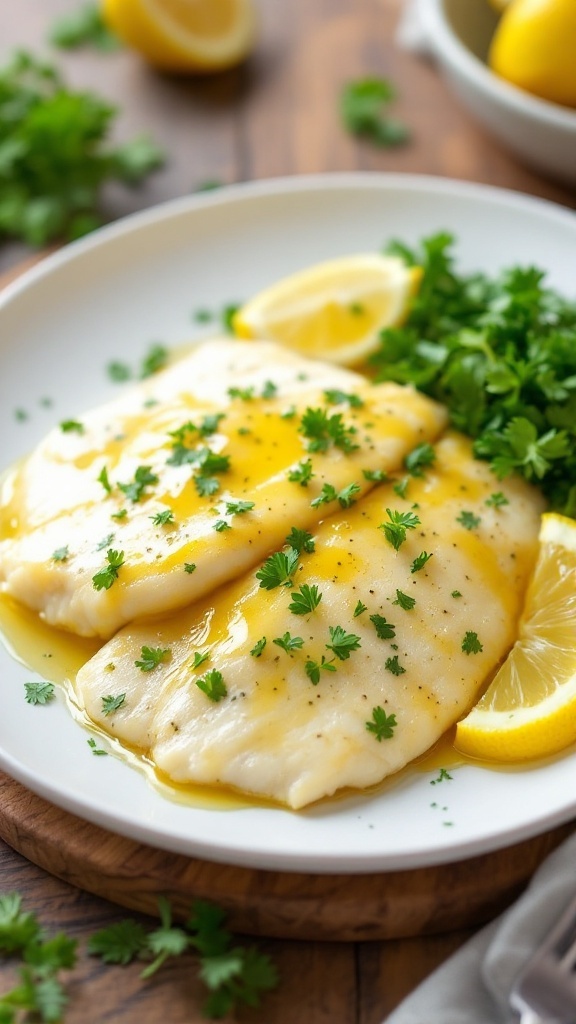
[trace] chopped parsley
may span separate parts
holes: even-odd
[[[292,600],[288,607],[293,614],[300,615],[306,615],[311,613],[319,606],[323,596],[316,585],[309,586],[308,584],[302,584],[298,592],[292,593]]]
[[[298,483],[305,488],[314,476],[313,468],[311,460],[309,459],[302,460],[293,468],[287,471],[288,481]]]
[[[467,631],[462,641],[461,650],[468,655],[483,652],[483,646],[478,637],[477,633],[473,631]]]
[[[154,514],[153,516],[149,517],[152,521],[154,525],[160,526],[175,523],[174,512],[168,508]]]
[[[332,485],[324,482],[320,495],[311,501],[311,507],[317,508],[324,504],[330,503],[337,500],[342,508],[349,508],[355,503],[357,494],[361,491],[361,487],[356,483],[351,483],[338,492]]]
[[[454,598],[458,598],[462,597],[462,593],[458,590],[454,590],[451,592],[451,596]]]
[[[408,611],[413,609],[416,603],[416,599],[404,593],[400,590],[396,588],[396,599],[391,603],[400,607],[404,610]]]
[[[398,676],[405,673],[406,669],[399,663],[398,655],[394,655],[393,657],[389,657],[385,662],[385,669],[393,674],[393,675]]]
[[[236,500],[226,501],[226,514],[231,515],[240,515],[252,510],[255,506],[255,502],[251,501]]]
[[[223,532],[232,529],[231,525],[225,519],[220,519],[215,522],[213,527],[216,532]]]
[[[374,470],[370,469],[365,469],[362,471],[365,479],[371,482],[380,483],[387,482],[389,479],[387,472],[383,470],[379,469]]]
[[[460,523],[464,528],[470,531],[478,527],[481,522],[481,518],[470,511],[463,509],[459,516],[456,517],[456,521]]]
[[[106,536],[98,543],[96,547],[96,551],[100,551],[106,549],[110,547],[114,539],[114,533],[111,533]]]
[[[136,468],[133,481],[126,483],[119,483],[118,486],[130,501],[134,503],[139,502],[147,489],[158,482],[158,476],[152,471],[150,466],[142,465]]]
[[[53,561],[58,562],[64,562],[68,559],[69,555],[69,548],[67,544],[66,546],[55,549],[51,556]]]
[[[432,444],[424,442],[418,445],[405,457],[404,464],[411,476],[420,477],[424,476],[423,469],[433,465],[436,459],[436,454]]]
[[[267,380],[264,384],[262,389],[261,396],[264,399],[272,399],[277,395],[278,391],[278,386],[272,380]]]
[[[260,587],[268,591],[280,586],[293,586],[292,577],[298,566],[299,552],[290,547],[287,552],[276,552],[267,559],[255,575],[260,581]]]
[[[238,399],[244,401],[252,401],[255,396],[255,390],[253,386],[243,388],[232,386],[227,389],[227,393],[229,397]]]
[[[384,709],[380,706],[377,706],[372,709],[372,717],[371,721],[366,722],[366,729],[373,734],[379,743],[384,739],[388,739],[393,737],[395,728],[397,723],[395,714],[387,715]]]
[[[82,435],[85,431],[84,425],[79,421],[71,419],[69,420],[61,421],[59,425],[62,432],[66,433],[70,433],[74,432]]]
[[[307,449],[311,452],[325,452],[333,445],[348,454],[357,449],[359,445],[352,439],[357,432],[355,427],[346,425],[341,414],[337,413],[329,416],[325,409],[308,407],[303,415],[301,420],[300,431],[307,440]]]
[[[185,562],[184,565],[184,570],[187,574],[191,574],[195,571],[197,567],[195,563],[191,563]]]
[[[107,559],[108,565],[96,573],[92,578],[94,589],[99,590],[109,590],[117,579],[120,569],[124,563],[124,552],[109,549],[107,553]]]
[[[212,702],[216,703],[227,696],[227,689],[223,679],[222,673],[217,670],[210,670],[202,677],[195,680],[196,684],[206,695]]]
[[[258,640],[254,646],[250,651],[252,657],[259,658],[263,652],[266,646],[267,640],[264,635],[262,638]]]
[[[302,637],[292,636],[288,630],[283,636],[273,639],[273,643],[283,649],[287,654],[294,650],[298,650],[303,647],[304,641]]]
[[[509,499],[505,496],[503,492],[499,491],[491,494],[486,500],[485,503],[488,507],[500,508],[504,506],[509,504]]]
[[[125,705],[126,695],[127,694],[123,693],[115,696],[111,695],[102,697],[102,713],[107,716],[113,713]]]
[[[310,502],[311,507],[316,508],[320,507],[321,505],[330,503],[336,500],[338,496],[338,494],[335,487],[328,483],[324,483],[320,493],[317,497]]]
[[[395,636],[395,626],[387,621],[386,618],[378,614],[374,614],[370,616],[370,620],[374,626],[379,639],[393,639]]]
[[[315,544],[314,537],[309,532],[292,526],[290,533],[285,539],[286,544],[296,550],[299,554],[303,552],[310,553],[315,552]]]
[[[106,492],[110,493],[112,489],[112,486],[109,481],[107,468],[108,467],[104,466],[101,471],[97,478],[98,482],[100,482]]]
[[[341,626],[331,627],[330,625],[329,630],[331,642],[326,644],[327,649],[332,650],[337,658],[342,661],[348,660],[352,651],[358,650],[361,646],[361,637],[347,632]]]
[[[140,378],[144,379],[151,376],[156,373],[167,365],[169,354],[167,347],[160,343],[153,343],[150,347],[142,361],[139,374]]]
[[[96,740],[91,736],[87,741],[88,746],[90,747],[93,755],[96,756],[108,756],[108,751],[98,747]]]
[[[208,651],[201,652],[197,650],[194,654],[192,663],[191,668],[196,669],[206,662],[210,657],[210,652]]]
[[[25,698],[26,702],[32,705],[44,705],[50,702],[55,697],[55,689],[54,684],[45,681],[39,682],[28,682],[24,684],[25,690]]]
[[[422,569],[433,555],[424,551],[422,551],[413,561],[411,564],[411,574],[414,574]]]
[[[327,402],[334,405],[347,404],[350,408],[354,408],[358,409],[363,407],[364,403],[360,396],[354,393],[349,393],[336,389],[329,389],[324,391],[324,396]]]
[[[406,539],[407,530],[413,530],[420,524],[420,520],[418,516],[411,512],[401,512],[387,508],[386,511],[389,521],[381,524],[379,527],[384,533],[387,540],[397,552]]]
[[[305,671],[311,682],[315,685],[319,683],[322,671],[327,671],[333,673],[337,671],[336,667],[333,663],[334,659],[327,660],[323,654],[320,663],[309,658],[305,664]]]
[[[134,663],[136,667],[145,672],[149,672],[153,670],[170,656],[170,649],[154,648],[146,646],[142,646],[140,660],[136,660]]]
[[[361,615],[365,611],[367,610],[367,606],[360,600],[358,600],[353,613],[353,617],[355,618]]]

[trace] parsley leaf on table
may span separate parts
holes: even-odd
[[[209,992],[202,1014],[209,1019],[220,1018],[240,1006],[258,1007],[263,993],[278,985],[278,974],[271,960],[255,948],[234,945],[234,937],[225,926],[225,913],[216,905],[196,900],[189,918],[182,927],[173,925],[170,903],[161,896],[159,902],[160,924],[151,931],[133,917],[118,921],[90,936],[87,948],[90,955],[99,957],[107,965],[127,965],[138,959],[148,962],[139,976],[146,981],[169,959],[191,951],[196,952],[199,975]],[[68,997],[59,975],[59,971],[73,969],[77,959],[77,941],[61,932],[47,939],[35,914],[23,911],[20,893],[0,893],[0,953],[7,956],[21,956],[23,961],[18,968],[18,983],[9,991],[0,996],[0,1021],[4,1024],[12,1024],[24,1018],[56,1024],[62,1020]]]
[[[396,97],[396,92],[391,82],[385,79],[370,77],[346,83],[342,91],[340,100],[341,114],[344,125],[350,133],[368,138],[379,146],[394,146],[408,141],[410,134],[408,128],[400,121],[389,117],[389,107]]]
[[[72,239],[86,233],[100,224],[99,200],[102,185],[109,180],[119,180],[132,186],[165,161],[160,151],[148,138],[138,138],[131,142],[115,146],[108,140],[117,109],[94,94],[69,89],[57,69],[27,52],[17,51],[0,71],[0,235],[21,239],[30,245],[41,246],[55,239]]]
[[[121,43],[117,36],[110,30],[103,19],[100,7],[97,3],[88,2],[58,18],[51,27],[49,34],[49,41],[52,45],[64,49],[73,49],[90,44],[102,52],[110,52],[121,48]]]

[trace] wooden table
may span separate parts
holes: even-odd
[[[137,191],[109,188],[105,197],[106,214],[112,218],[188,192],[211,178],[223,183],[266,177],[355,169],[421,173],[471,180],[514,189],[575,207],[576,197],[565,189],[543,179],[522,166],[477,126],[453,99],[431,63],[399,49],[394,40],[402,0],[260,0],[261,32],[257,51],[245,67],[213,78],[178,80],[153,73],[128,51],[106,56],[89,50],[65,55],[51,51],[71,82],[109,97],[121,110],[116,126],[118,139],[148,131],[169,153],[168,164]],[[281,1024],[378,1024],[424,976],[462,943],[469,933],[459,931],[432,937],[357,944],[262,939],[259,945],[273,956],[281,975],[281,985],[259,1011],[242,1013],[238,1019]],[[101,1020],[125,1024],[200,1023],[201,988],[188,962],[167,967],[152,983],[144,984],[138,978],[139,967],[105,968],[83,954],[71,980],[67,1024],[98,1024]],[[118,908],[52,877],[2,844],[0,848],[0,891],[19,890],[47,927],[65,930],[83,943],[91,932],[124,915]],[[338,95],[343,82],[366,75],[388,76],[400,93],[395,112],[411,126],[412,142],[396,149],[379,149],[346,135],[338,116]],[[55,16],[77,6],[75,0],[26,0],[0,9],[0,60],[16,46],[45,51],[46,33]],[[17,243],[0,247],[0,269],[6,278],[20,269],[22,260],[37,256]],[[13,967],[0,965],[0,993],[12,983]]]

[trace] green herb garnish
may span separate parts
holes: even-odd
[[[170,656],[170,649],[154,648],[146,646],[142,646],[140,660],[136,660],[134,663],[136,667],[145,672],[149,672],[153,670]]]
[[[393,737],[395,728],[397,723],[395,714],[387,715],[384,709],[380,706],[377,706],[372,709],[372,720],[366,723],[366,729],[374,734],[379,743],[384,739],[388,739]]]
[[[26,702],[32,705],[44,705],[50,702],[55,697],[55,689],[54,684],[46,681],[40,682],[28,682],[24,684],[25,690],[25,698]]]
[[[388,147],[404,143],[409,139],[409,131],[405,124],[389,115],[390,104],[396,99],[396,92],[391,82],[384,78],[369,77],[347,83],[342,90],[340,101],[341,116],[345,127],[352,134],[366,137],[379,146]]]

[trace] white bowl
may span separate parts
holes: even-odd
[[[444,75],[464,105],[507,146],[533,168],[547,176],[576,187],[576,111],[538,98],[502,80],[488,68],[486,61],[490,40],[497,22],[497,15],[491,11],[487,0],[421,0],[419,10],[427,42]]]

